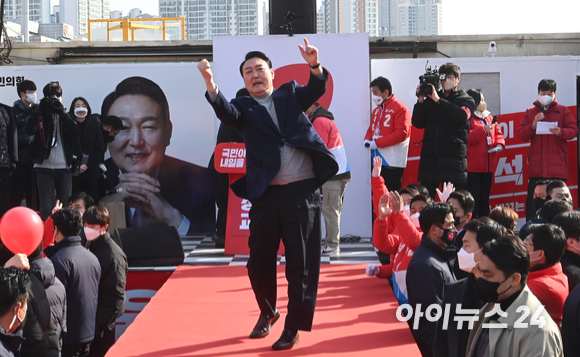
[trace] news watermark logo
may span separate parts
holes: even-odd
[[[424,317],[427,321],[436,322],[443,317],[442,327],[443,331],[448,329],[449,323],[451,304],[445,304],[444,309],[441,305],[435,304],[429,305],[425,311],[421,311],[422,305],[417,303],[415,310],[410,304],[401,304],[396,311],[396,318],[402,322],[406,322],[414,318],[412,328],[416,330],[419,326],[419,320]],[[530,314],[530,310],[528,306],[524,305],[518,307],[515,313],[519,315],[513,326],[508,327],[507,323],[502,323],[496,320],[486,319],[496,315],[507,319],[508,313],[501,310],[500,304],[496,303],[491,310],[484,314],[484,321],[489,321],[482,324],[482,328],[527,328],[530,326],[536,326],[541,329],[546,323],[545,317],[541,315],[544,310],[543,304],[535,311],[528,322],[525,322]],[[457,330],[463,329],[465,324],[469,330],[473,329],[474,323],[479,321],[479,309],[462,309],[462,304],[455,305],[455,315],[452,320],[457,323]],[[406,315],[403,314],[406,309]]]

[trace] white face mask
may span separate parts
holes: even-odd
[[[372,97],[374,103],[378,106],[382,105],[384,101],[383,97],[379,96],[377,96],[373,95],[373,99]]]
[[[410,207],[409,205],[405,205],[403,208],[403,212],[408,216],[406,217],[410,217],[411,216],[410,211]]]
[[[86,117],[88,113],[88,109],[85,107],[77,107],[79,108],[75,108],[74,111],[75,116],[78,117],[82,118]]]
[[[455,81],[450,79],[446,79],[442,84],[444,90],[453,90],[455,86]]]
[[[479,262],[475,262],[475,257],[474,259],[475,254],[482,250],[481,249],[474,253],[468,253],[462,248],[461,248],[457,255],[460,269],[468,273],[471,273],[472,269],[476,267]]]
[[[542,106],[546,107],[550,105],[553,101],[554,99],[555,98],[549,95],[542,95],[544,96],[539,96],[539,101]]]
[[[418,212],[414,214],[413,214],[410,218],[412,222],[416,228],[420,228],[419,219],[420,213]]]
[[[36,103],[37,97],[37,93],[29,93],[27,94],[26,95],[27,99],[26,99],[29,104],[33,104]]]
[[[97,230],[93,229],[89,227],[84,227],[84,229],[85,235],[88,241],[92,241],[96,239],[100,236],[100,232]]]

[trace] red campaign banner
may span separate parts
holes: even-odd
[[[229,255],[249,255],[248,239],[250,234],[249,227],[250,223],[249,214],[251,207],[251,203],[247,200],[236,196],[230,188],[228,198],[228,208],[226,228],[226,241],[224,254]],[[223,143],[217,145],[215,150],[214,163],[216,171],[229,174],[229,178],[230,184],[237,180],[245,174],[245,145],[242,143]],[[284,254],[283,244],[281,243],[278,253],[280,255]],[[239,160],[243,160],[241,167],[238,166]]]
[[[490,197],[490,208],[492,209],[498,206],[507,206],[513,209],[520,217],[525,219],[525,209],[528,181],[528,166],[527,159],[530,143],[521,141],[517,136],[517,131],[524,112],[498,115],[498,124],[504,135],[506,146],[506,150],[494,155],[495,159],[493,175],[493,182]],[[410,143],[408,164],[403,177],[403,186],[417,182],[417,178],[421,148],[421,142],[423,135],[423,130],[412,127],[412,131]],[[574,208],[578,208],[578,140],[572,140],[568,142],[570,155],[569,160],[569,178],[566,182],[574,199]],[[576,119],[577,115],[576,106],[568,107]]]

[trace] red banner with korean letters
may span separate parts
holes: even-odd
[[[228,198],[228,212],[227,216],[225,254],[228,255],[249,255],[248,239],[250,233],[249,228],[250,221],[249,214],[251,203],[247,200],[236,196],[230,188]],[[246,156],[245,145],[242,143],[223,143],[217,145],[215,150],[214,163],[216,171],[229,174],[230,183],[234,182],[245,174],[245,162]],[[282,243],[278,252],[279,256],[284,254],[284,249]]]
[[[516,134],[519,124],[523,116],[523,112],[502,115],[498,115],[498,124],[504,136],[506,144],[506,149],[498,154],[494,167],[492,187],[490,197],[490,208],[492,209],[498,206],[507,206],[516,211],[520,218],[525,220],[525,210],[528,180],[528,168],[527,159],[530,143],[521,141]],[[423,135],[423,130],[412,127],[408,164],[404,174],[403,185],[417,182],[417,178],[421,148],[421,142]],[[568,142],[570,155],[569,160],[569,170],[570,176],[566,183],[570,189],[574,202],[574,208],[578,208],[578,143],[575,139]],[[576,106],[569,107],[575,118],[577,115]]]

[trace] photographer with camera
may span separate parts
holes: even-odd
[[[79,128],[70,117],[61,102],[62,96],[62,89],[58,82],[52,81],[43,88],[44,97],[40,102],[38,107],[32,114],[26,126],[26,133],[35,136],[33,153],[34,169],[37,174],[38,191],[40,200],[40,216],[45,221],[51,213],[56,201],[66,202],[72,191],[71,167],[74,163],[73,157],[80,158]]]
[[[412,120],[412,125],[424,130],[418,176],[418,180],[428,189],[431,197],[436,197],[436,190],[442,182],[451,182],[457,190],[464,189],[467,181],[467,147],[471,116],[475,108],[474,100],[465,91],[457,89],[460,79],[460,68],[454,63],[445,63],[440,67],[439,72],[428,69],[426,74],[420,77],[421,83],[417,88],[416,92],[418,100],[413,109]],[[439,84],[443,85],[442,90],[438,91]]]

